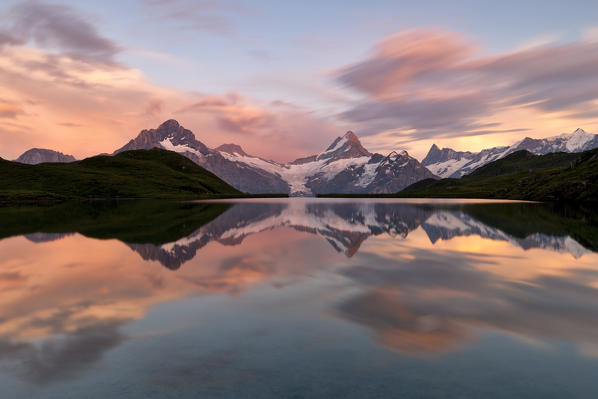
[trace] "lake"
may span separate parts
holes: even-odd
[[[0,208],[0,396],[5,398],[464,398],[595,398],[598,387],[598,220],[596,210],[543,204],[493,201],[292,198],[184,203],[146,201],[88,202]]]

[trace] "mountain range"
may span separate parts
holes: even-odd
[[[598,148],[581,152],[555,152],[542,155],[536,155],[526,150],[520,150],[478,168],[469,174],[460,178],[424,179],[393,195],[400,197],[431,198],[493,198],[519,200],[548,201],[596,202],[598,195]]]
[[[405,151],[393,152],[385,156],[381,154],[371,153],[363,147],[355,134],[351,131],[337,138],[322,152],[284,164],[247,154],[240,146],[233,144],[225,144],[213,149],[209,148],[197,139],[191,131],[184,128],[175,120],[168,120],[155,129],[143,130],[137,137],[115,152],[115,154],[128,150],[158,147],[180,153],[218,176],[238,190],[249,193],[283,193],[295,196],[311,196],[323,193],[392,193],[424,178],[434,178],[433,174]]]
[[[527,137],[509,146],[496,147],[485,149],[479,152],[457,151],[450,148],[439,149],[434,143],[426,156],[421,162],[425,166],[435,175],[442,178],[460,178],[489,163],[502,158],[517,151],[525,150],[537,155],[543,155],[556,152],[582,152],[598,147],[598,135],[590,134],[581,129],[577,129],[573,133],[540,139],[535,139]]]
[[[543,139],[526,138],[510,146],[494,147],[477,152],[457,151],[450,148],[439,149],[434,143],[421,163],[404,151],[393,151],[386,155],[370,152],[362,146],[357,136],[351,131],[337,138],[322,152],[297,159],[287,163],[281,163],[248,154],[238,144],[224,144],[211,149],[196,138],[192,132],[171,118],[155,129],[142,130],[137,136],[111,155],[115,155],[125,151],[158,148],[177,152],[216,175],[229,184],[242,192],[253,194],[288,194],[292,196],[312,196],[331,193],[344,194],[389,194],[398,192],[414,183],[427,179],[448,178],[460,178],[483,166],[521,150],[526,150],[537,155],[559,152],[581,152],[598,147],[598,136],[578,129],[571,133]],[[44,162],[74,162],[76,158],[54,151],[35,148],[26,152],[18,158],[18,162],[33,164]]]

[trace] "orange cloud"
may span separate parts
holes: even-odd
[[[338,70],[334,74],[336,80],[344,86],[362,94],[362,98],[341,114],[341,118],[356,125],[366,134],[381,134],[376,143],[379,147],[406,146],[414,148],[420,155],[432,141],[441,141],[444,146],[460,140],[470,144],[482,141],[484,147],[508,144],[527,135],[533,137],[554,135],[571,131],[580,126],[590,130],[597,127],[595,119],[598,114],[598,75],[595,67],[598,63],[598,42],[584,41],[562,44],[549,44],[491,56],[480,55],[474,46],[458,34],[434,30],[418,29],[395,34],[379,42],[366,59]]]
[[[248,153],[280,161],[286,161],[318,152],[342,131],[340,125],[358,131],[368,149],[385,153],[402,148],[421,158],[432,143],[475,150],[490,146],[510,144],[525,135],[532,137],[552,135],[582,127],[591,132],[598,128],[598,79],[595,69],[598,59],[598,41],[589,41],[529,48],[492,56],[482,56],[471,41],[459,34],[437,30],[411,30],[397,33],[379,42],[366,59],[336,70],[334,76],[343,86],[360,94],[359,101],[337,100],[349,106],[343,112],[325,119],[312,110],[280,100],[258,101],[240,93],[213,94],[171,89],[154,84],[140,71],[122,64],[116,59],[124,50],[119,44],[104,36],[72,7],[27,1],[9,10],[0,34],[0,84],[3,90],[0,106],[0,157],[13,159],[31,147],[51,148],[80,158],[114,151],[141,131],[174,117],[211,148],[229,142],[242,145]],[[202,14],[202,9],[185,2],[172,2],[176,9]],[[165,3],[158,1],[148,7],[154,12],[166,10]]]
[[[376,338],[383,345],[398,352],[415,355],[435,355],[441,352],[453,350],[462,345],[470,338],[466,330],[450,319],[414,313],[394,298],[392,294],[382,291],[375,291],[358,296],[347,301],[339,307],[340,316],[365,326],[374,332]]]
[[[25,47],[10,47],[3,50],[5,57],[0,58],[0,82],[9,101],[0,105],[0,116],[10,117],[19,123],[11,125],[4,124],[0,131],[2,135],[1,157],[13,159],[32,146],[56,149],[80,158],[113,151],[138,134],[141,129],[154,127],[166,119],[174,117],[196,134],[197,138],[213,148],[227,141],[238,143],[250,153],[283,161],[287,161],[321,149],[339,133],[334,124],[318,118],[303,109],[278,107],[267,104],[263,105],[238,93],[230,93],[221,96],[178,91],[157,86],[148,81],[140,71],[117,65],[110,65],[72,58],[66,55],[52,55],[44,51]]]
[[[24,113],[23,109],[20,107],[16,105],[7,103],[0,103],[0,118],[9,118],[13,119],[17,117],[19,115]]]
[[[412,83],[416,79],[424,77],[428,73],[447,69],[456,66],[473,53],[473,46],[469,44],[458,34],[435,31],[411,30],[397,33],[383,40],[376,45],[370,58],[337,71],[337,79],[343,83],[379,98],[392,97],[397,95],[397,91]]]

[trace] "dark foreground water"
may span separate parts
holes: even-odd
[[[52,207],[0,208],[0,398],[18,398],[555,398],[596,398],[598,390],[598,217],[590,210],[532,204],[429,201],[284,199],[202,203],[108,202],[66,204]]]

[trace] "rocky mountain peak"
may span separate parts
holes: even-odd
[[[398,160],[399,159],[405,158],[409,158],[409,155],[407,151],[403,150],[399,151],[392,151],[386,158],[389,160],[394,162]]]
[[[441,151],[439,147],[435,144],[432,144],[427,154],[423,160],[422,161],[422,165],[427,165],[438,162],[441,156]]]
[[[176,130],[180,128],[181,127],[177,120],[171,119],[169,119],[161,124],[158,128],[158,130]]]
[[[176,120],[170,119],[161,124],[157,129],[150,129],[142,130],[135,139],[130,140],[127,144],[114,152],[114,154],[129,150],[160,148],[178,152],[190,152],[196,155],[203,154],[210,152],[209,148],[195,138],[195,135],[189,130],[180,125]]]
[[[186,129],[182,126],[174,119],[170,119],[161,124],[156,130],[160,138],[161,139],[170,138],[176,141],[196,141],[195,135],[190,130]]]
[[[230,143],[232,144],[223,144],[216,148],[217,151],[225,152],[231,154],[237,154],[246,156],[248,155],[244,151],[240,145],[234,144]]]
[[[366,156],[370,157],[374,154],[371,153],[363,147],[358,138],[352,131],[348,131],[344,136],[336,138],[328,148],[323,152],[317,155],[315,159],[318,160],[325,159],[329,159],[332,161],[340,159],[355,158]]]
[[[593,148],[598,144],[598,136],[585,132],[582,128],[577,128],[567,139],[565,146],[567,150],[572,152],[581,151]]]
[[[360,144],[360,142],[358,138],[353,131],[347,131],[343,137],[344,138],[350,141],[355,142]]]
[[[428,152],[426,156],[421,163],[425,166],[441,162],[445,162],[449,160],[459,160],[465,155],[470,154],[467,152],[457,152],[450,148],[444,148],[440,149],[436,144],[433,144]]]
[[[33,148],[28,150],[19,156],[15,161],[18,162],[28,164],[36,164],[48,162],[58,162],[63,163],[76,161],[76,159],[71,155],[64,154],[60,152],[48,149],[37,148]]]
[[[557,152],[580,152],[590,150],[598,147],[598,135],[588,133],[579,128],[571,133],[564,133],[557,136],[542,138],[526,137],[509,146],[503,146],[488,148],[478,152],[460,152],[445,148],[439,151],[435,150],[434,145],[421,163],[437,176],[459,178],[486,164],[502,158],[517,151],[525,150],[537,155],[542,155]]]

